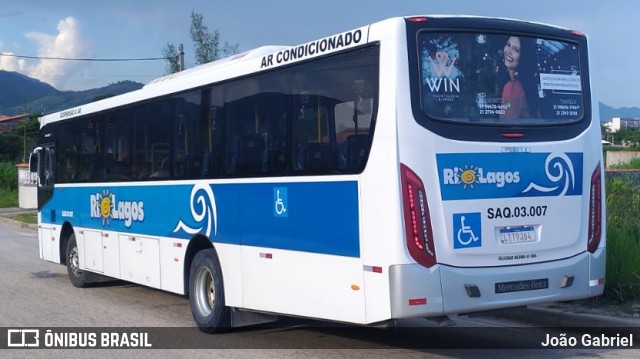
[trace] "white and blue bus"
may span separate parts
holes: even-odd
[[[417,16],[393,18],[293,47],[264,47],[157,79],[139,90],[44,116],[31,168],[39,173],[39,235],[41,259],[66,265],[73,285],[81,287],[107,276],[189,296],[195,322],[205,332],[269,320],[278,314],[361,324],[381,323],[399,318],[435,316],[597,296],[603,292],[605,265],[603,169],[597,103],[592,97],[586,36],[579,32],[536,23],[484,17]]]

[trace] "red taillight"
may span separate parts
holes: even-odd
[[[589,210],[588,242],[587,248],[590,253],[594,253],[600,244],[602,232],[602,228],[601,224],[602,218],[602,197],[601,168],[599,163],[591,177],[590,191]]]
[[[406,237],[407,247],[412,258],[420,264],[426,267],[430,267],[436,264],[436,255],[425,189],[423,184],[419,177],[410,169],[401,163],[401,175],[405,223]]]
[[[428,21],[428,18],[426,17],[412,17],[408,18],[408,21],[412,23],[423,23]]]
[[[506,138],[522,138],[526,135],[523,133],[502,133],[501,135]]]

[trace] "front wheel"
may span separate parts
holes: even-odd
[[[197,252],[190,267],[189,284],[189,296],[191,309],[194,320],[201,331],[208,333],[222,332],[230,327],[230,309],[225,306],[223,287],[223,279],[219,263],[216,255],[214,249],[204,249]]]
[[[80,269],[79,264],[79,254],[75,236],[73,233],[68,240],[66,255],[66,262],[68,274],[71,282],[74,286],[79,288],[86,287],[88,283],[86,279],[86,273]]]

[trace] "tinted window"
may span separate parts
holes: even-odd
[[[430,117],[447,121],[507,124],[546,124],[575,122],[582,118],[584,110],[579,46],[573,43],[549,39],[500,34],[456,32],[421,32],[418,37],[421,101],[423,111]]]
[[[288,83],[288,74],[284,72],[277,72],[272,74],[258,76],[233,82],[227,85],[226,90],[225,112],[227,121],[226,128],[226,174],[233,176],[247,176],[282,173],[286,165],[286,153],[288,137],[288,123],[289,97],[287,93]]]
[[[372,125],[377,104],[378,86],[378,48],[369,48],[352,52],[339,58],[331,58],[303,65],[297,68],[293,76],[294,106],[292,121],[293,142],[292,151],[294,170],[303,173],[353,173],[362,171],[367,160],[372,138]]]

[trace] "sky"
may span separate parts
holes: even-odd
[[[538,0],[530,1],[508,0],[330,0],[314,1],[292,0],[111,0],[107,1],[73,0],[64,1],[34,0],[11,1],[0,0],[0,55],[0,69],[19,72],[52,85],[59,90],[82,90],[105,86],[123,80],[130,80],[145,83],[166,74],[166,60],[114,62],[62,61],[17,58],[9,55],[98,59],[115,58],[162,58],[162,50],[167,43],[184,44],[186,67],[194,66],[192,43],[189,34],[191,11],[201,13],[210,31],[218,30],[223,41],[239,44],[240,52],[266,45],[296,45],[395,16],[441,14],[497,16],[548,23],[585,32],[589,37],[591,56],[591,72],[594,98],[615,108],[640,106],[640,97],[635,90],[640,87],[640,71],[637,63],[640,58],[640,28],[637,24],[637,17],[640,12],[640,0]]]

